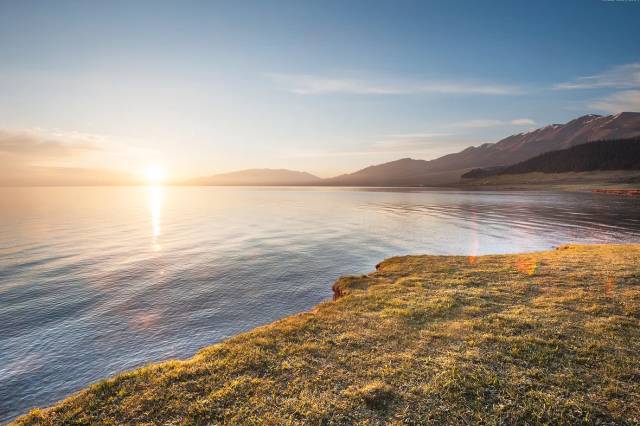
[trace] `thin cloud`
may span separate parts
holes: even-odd
[[[84,153],[88,151],[95,151],[101,149],[95,141],[82,137],[78,134],[74,134],[67,136],[59,133],[47,134],[34,131],[20,130],[0,129],[0,153],[23,157],[28,157],[32,159],[52,158],[70,156]]]
[[[465,128],[487,128],[509,126],[533,126],[537,124],[535,121],[529,118],[520,118],[516,119],[510,120],[482,119],[477,119],[460,122],[453,125],[454,127]]]
[[[374,142],[370,145],[370,150],[377,152],[419,152],[432,149],[434,145],[441,144],[444,140],[452,135],[451,133],[437,132],[423,132],[419,133],[403,133],[386,135],[381,140]]]
[[[522,119],[518,119],[512,120],[508,123],[515,126],[526,126],[535,125],[537,124],[534,120],[526,118],[520,118]]]
[[[433,132],[428,132],[424,133],[416,133],[394,134],[389,135],[386,137],[397,139],[429,139],[438,137],[442,137],[451,136],[451,133]]]
[[[463,82],[439,81],[375,81],[356,79],[335,78],[311,75],[275,74],[270,74],[269,77],[284,90],[299,95],[350,94],[361,95],[404,95],[437,94],[476,95],[492,95],[496,96],[515,95],[525,93],[522,89],[517,86]]]
[[[614,93],[604,98],[595,101],[589,104],[589,107],[600,110],[612,113],[617,113],[627,111],[640,111],[640,90],[628,90]]]
[[[610,88],[619,89],[627,89],[640,87],[640,63],[632,63],[613,67],[599,74],[588,76],[580,77],[573,81],[556,84],[553,88],[561,90],[592,89]]]
[[[329,151],[300,151],[287,153],[286,157],[328,157],[363,156],[387,154],[410,155],[427,155],[432,158],[438,155],[443,155],[451,151],[482,143],[475,140],[470,140],[458,134],[449,132],[417,132],[415,133],[395,133],[382,136],[377,140],[366,143],[362,143],[352,149]],[[534,120],[527,118],[520,118],[511,120],[472,120],[456,123],[447,127],[454,128],[482,128],[504,126],[532,126],[537,124]]]
[[[110,140],[108,136],[75,132],[15,129],[0,129],[0,185],[73,185],[96,184],[119,184],[136,182],[132,172],[140,164],[142,159],[150,157],[148,150],[137,148]]]
[[[366,146],[361,149],[326,151],[304,151],[290,152],[284,155],[285,158],[314,158],[337,157],[352,157],[382,155],[391,155],[387,161],[398,158],[397,155],[408,156],[415,156],[433,158],[450,153],[451,150],[456,150],[477,144],[479,142],[471,142],[466,140],[460,141],[447,141],[445,146],[440,140],[440,143],[430,144],[421,143],[417,142],[404,145],[398,144],[394,145],[385,143],[375,143],[370,146]]]
[[[456,149],[472,145],[475,141],[464,140],[459,138],[452,138],[453,135],[449,133],[409,133],[405,134],[392,134],[384,136],[377,140],[357,144],[350,149],[324,150],[325,151],[313,150],[304,150],[286,153],[285,157],[300,158],[329,157],[348,157],[380,155],[415,155],[420,156],[427,155],[433,158],[434,153],[440,155]]]

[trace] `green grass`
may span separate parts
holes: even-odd
[[[470,258],[459,256],[410,256],[387,259],[371,275],[339,279],[333,287],[339,299],[318,305],[313,311],[296,315],[206,348],[189,360],[159,363],[119,375],[92,386],[45,410],[35,410],[17,420],[16,424],[270,424],[538,424],[640,424],[640,245],[606,245],[598,246],[564,246],[556,250],[537,253]]]

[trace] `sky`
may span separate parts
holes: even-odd
[[[429,159],[553,123],[562,123],[588,113],[607,114],[640,109],[640,1],[348,1],[134,1],[0,1],[0,183],[20,184],[67,181],[113,182],[138,176],[150,165],[160,165],[173,180],[250,168],[289,168],[327,177],[403,157]]]

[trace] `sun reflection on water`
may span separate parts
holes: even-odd
[[[159,251],[161,247],[158,241],[161,234],[161,214],[164,198],[164,189],[161,185],[148,186],[148,200],[150,213],[152,245],[154,251]]]

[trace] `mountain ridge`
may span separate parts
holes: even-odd
[[[305,186],[309,185],[328,186],[436,186],[457,183],[462,175],[474,169],[510,166],[544,153],[568,148],[593,141],[634,138],[640,136],[640,112],[622,112],[614,115],[606,115],[589,114],[578,117],[563,124],[551,124],[531,131],[511,135],[493,143],[484,143],[478,146],[471,146],[457,152],[448,154],[432,160],[405,158],[368,166],[357,171],[323,179],[309,173],[283,169],[251,169],[199,178],[191,180],[188,184],[205,185],[260,185]]]
[[[640,136],[640,112],[624,112],[618,114],[606,116],[590,114],[576,118],[564,124],[552,124],[532,131],[509,136],[497,142],[468,147],[458,152],[445,155],[433,160],[423,160],[403,159],[368,167],[358,171],[325,180],[328,184],[339,185],[385,186],[390,185],[434,185],[456,183],[462,175],[472,169],[502,166],[518,163],[546,152],[562,149],[597,140],[624,139]],[[396,167],[396,163],[403,160],[412,171],[412,179],[396,177],[392,173]],[[379,173],[375,176],[370,175],[373,170]]]
[[[510,174],[519,174],[539,172],[546,173],[556,173],[617,170],[640,170],[640,138],[633,138],[629,139],[619,139],[595,141],[573,146],[565,149],[546,152],[521,162],[508,166],[479,169],[474,169],[462,175],[462,179],[484,178],[492,176]]]
[[[192,179],[187,183],[198,185],[219,185],[240,186],[244,185],[251,186],[253,185],[260,186],[298,185],[310,185],[321,182],[321,178],[306,172],[284,169],[256,168],[217,174],[209,176]]]

